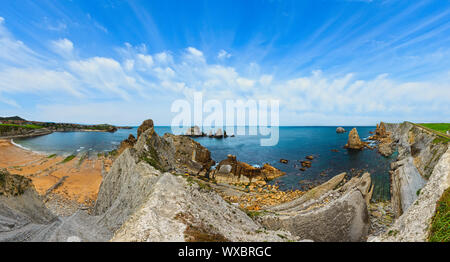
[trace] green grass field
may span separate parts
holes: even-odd
[[[9,124],[0,124],[0,126],[9,127],[7,126],[12,127],[19,127],[31,129],[40,129],[44,127],[41,126],[29,124],[30,125],[25,125]]]
[[[450,123],[422,123],[418,124],[423,126],[439,132],[446,134],[446,131],[450,131]]]

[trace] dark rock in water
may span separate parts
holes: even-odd
[[[145,120],[139,127],[137,131],[137,137],[139,140],[140,135],[147,130],[154,127],[154,125],[153,120],[149,119],[147,120]]]
[[[302,168],[303,167],[305,167],[310,168],[312,164],[311,161],[301,161]]]
[[[306,171],[306,168],[303,167],[299,169],[302,171]]]
[[[315,159],[314,158],[314,156],[310,155],[311,156],[306,156],[306,159],[311,160]]]
[[[288,160],[284,159],[280,159],[280,163],[287,164],[288,162]]]
[[[339,152],[339,150],[335,149],[331,149],[332,152]]]
[[[336,129],[336,133],[345,133],[346,131],[343,127],[339,127]]]

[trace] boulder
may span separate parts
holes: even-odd
[[[307,158],[305,159],[312,160],[314,159],[314,156],[310,155],[305,157]]]
[[[346,131],[343,127],[339,127],[336,129],[336,133],[345,133]]]
[[[350,131],[347,145],[346,143],[345,148],[349,149],[353,149],[360,150],[367,146],[367,143],[361,141],[356,128],[354,128]]]
[[[302,161],[300,162],[302,166],[303,167],[310,168],[312,164],[312,162],[310,161]]]
[[[288,160],[284,159],[280,159],[280,163],[287,164],[288,162]]]

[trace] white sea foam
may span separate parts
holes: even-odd
[[[15,143],[13,139],[12,138],[10,142],[15,146],[28,151],[32,151],[32,150],[19,144]]]
[[[38,151],[34,150],[31,149],[21,145],[17,143],[15,143],[13,139],[10,140],[11,144],[13,144],[15,146],[28,151],[39,154],[44,155],[48,154],[47,153],[47,152]]]

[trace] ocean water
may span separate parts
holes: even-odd
[[[200,143],[211,151],[212,158],[217,162],[226,158],[228,154],[236,155],[238,160],[253,165],[261,166],[267,162],[288,174],[271,182],[276,183],[284,190],[297,189],[305,189],[309,185],[321,183],[342,172],[347,172],[351,176],[366,171],[370,172],[375,185],[373,198],[379,200],[386,200],[390,198],[390,189],[389,168],[390,164],[396,155],[386,158],[377,153],[377,150],[366,150],[358,151],[348,150],[343,148],[348,138],[348,133],[339,134],[335,133],[336,127],[280,127],[278,145],[267,147],[260,146],[260,139],[268,137],[249,135],[238,135],[224,139],[217,139],[205,137],[194,138]],[[114,133],[92,132],[78,132],[56,133],[39,137],[13,140],[16,144],[34,151],[50,154],[54,153],[66,155],[88,151],[94,153],[113,150],[119,145],[122,140],[127,138],[130,133],[136,136],[137,128],[131,129],[121,129]],[[300,170],[301,166],[300,162],[308,155],[313,155],[312,167],[304,171]],[[356,127],[362,140],[370,136],[369,131],[374,131],[376,127]],[[155,127],[155,131],[160,135],[171,132],[171,127]],[[288,164],[283,164],[279,162],[281,158],[289,160]],[[230,126],[226,128],[228,134],[235,133]],[[354,127],[343,127],[348,130]]]

